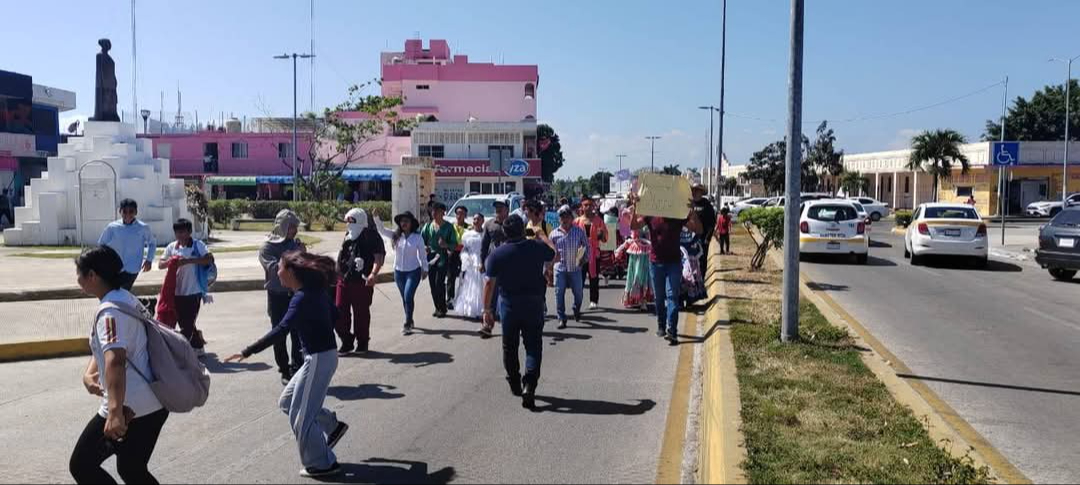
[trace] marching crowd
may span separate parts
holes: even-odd
[[[533,408],[541,371],[543,327],[549,317],[548,288],[553,287],[558,328],[581,319],[585,284],[589,289],[589,310],[599,309],[601,278],[624,278],[623,307],[656,314],[657,334],[671,345],[678,344],[679,310],[704,298],[708,247],[714,240],[728,253],[732,219],[725,207],[717,215],[702,186],[696,184],[684,219],[638,215],[635,195],[621,205],[600,208],[599,201],[586,197],[576,204],[564,199],[556,209],[558,225],[550,224],[542,202],[528,200],[521,214],[511,214],[505,202],[496,200],[494,219],[457,207],[452,222],[445,219],[446,205],[431,203],[423,225],[410,211],[394,216],[391,230],[376,216],[354,208],[345,215],[347,230],[336,259],[310,253],[297,235],[301,220],[291,211],[282,209],[257,257],[264,271],[270,331],[225,361],[240,361],[271,347],[284,388],[277,403],[287,416],[298,445],[303,477],[336,475],[341,469],[332,450],[349,428],[323,405],[340,356],[369,351],[372,297],[389,248],[393,253],[393,278],[402,300],[402,336],[413,334],[416,292],[426,278],[437,319],[451,315],[476,321],[481,338],[492,338],[495,322],[500,322],[507,384],[525,408]],[[101,397],[102,403],[80,437],[71,456],[70,470],[77,483],[115,483],[100,464],[115,454],[119,473],[126,483],[157,483],[146,467],[170,410],[160,398],[163,384],[150,366],[148,325],[176,326],[196,357],[204,355],[205,340],[196,323],[202,303],[213,302],[208,290],[218,272],[207,244],[192,237],[192,222],[181,219],[173,226],[176,240],[167,246],[157,267],[169,271],[156,302],[138,301],[130,292],[140,272],[150,271],[157,246],[149,227],[137,219],[137,202],[125,199],[120,206],[121,219],[108,225],[97,247],[85,251],[75,260],[79,286],[102,302],[90,339],[92,354],[82,380],[88,392]],[[524,372],[518,354],[521,345],[525,350]],[[567,309],[566,290],[572,292],[572,305]],[[156,318],[140,310],[148,305]]]

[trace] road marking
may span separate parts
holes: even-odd
[[[1076,330],[1080,330],[1080,326],[1075,323],[1067,321],[1057,317],[1048,314],[1039,310],[1035,309],[1031,307],[1025,307],[1025,310],[1043,318],[1054,321],[1074,329]]]
[[[690,386],[693,363],[693,356],[695,345],[680,345],[677,365],[662,444],[655,483],[660,484],[677,484],[681,482],[681,471],[690,399]],[[687,324],[687,329],[694,329],[693,334],[699,334],[699,321],[696,314],[689,312],[683,312],[681,316]]]

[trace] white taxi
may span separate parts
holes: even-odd
[[[919,265],[925,255],[940,255],[971,258],[975,260],[979,267],[985,267],[988,262],[988,246],[987,227],[976,209],[970,205],[950,203],[926,203],[919,206],[912,215],[912,221],[905,232],[905,247],[904,256],[911,259],[911,264]]]
[[[802,208],[800,220],[800,234],[799,243],[800,255],[813,254],[852,255],[860,265],[868,262],[869,242],[866,222],[851,201],[825,199],[805,202]]]

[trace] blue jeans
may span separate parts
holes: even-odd
[[[658,324],[658,329],[665,331],[670,335],[677,335],[678,328],[679,300],[682,277],[682,263],[652,263],[653,285],[653,290],[655,297],[655,305]]]
[[[509,379],[520,379],[519,341],[524,344],[526,357],[524,382],[536,385],[539,381],[542,358],[542,336],[544,321],[541,312],[545,297],[537,295],[500,299],[499,308],[501,316],[504,366]]]
[[[565,293],[568,288],[572,291],[574,300],[573,311],[575,316],[579,314],[581,309],[583,296],[583,288],[582,273],[580,269],[574,272],[560,271],[555,271],[555,293],[557,309],[557,315],[560,322],[565,322],[567,318],[565,304]]]
[[[421,280],[422,268],[418,268],[410,272],[395,271],[395,281],[403,300],[406,319],[405,324],[410,327],[414,323],[413,316],[415,305],[414,300],[415,294],[419,286]]]
[[[310,468],[326,469],[338,461],[327,443],[327,434],[332,433],[338,424],[336,414],[323,407],[328,388],[338,366],[338,356],[334,349],[311,355],[306,355],[304,363],[292,378],[281,394],[278,404],[281,410],[288,415],[291,427],[298,445],[302,466]]]

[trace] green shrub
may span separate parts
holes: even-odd
[[[781,248],[784,243],[784,207],[757,207],[744,210],[740,214],[739,221],[747,227],[755,227],[762,236],[762,240],[758,242],[758,248],[751,261],[751,269],[759,269],[763,267],[767,253],[770,248]]]
[[[895,222],[896,226],[905,228],[909,226],[912,221],[912,211],[908,210],[896,210],[895,213]]]
[[[391,205],[390,201],[367,201],[356,203],[340,201],[313,202],[271,201],[253,201],[239,199],[235,200],[214,200],[209,202],[208,209],[212,222],[220,227],[228,225],[234,219],[248,217],[255,219],[274,219],[282,209],[292,209],[303,222],[304,230],[309,231],[317,224],[327,231],[335,230],[337,223],[341,222],[347,212],[353,208],[360,208],[368,212],[369,216],[377,216],[384,220],[390,220]]]

